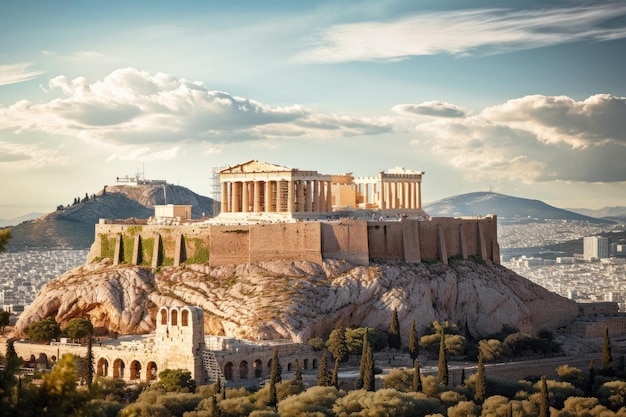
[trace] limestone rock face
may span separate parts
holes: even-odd
[[[499,331],[503,325],[510,325],[533,334],[542,329],[551,330],[567,325],[577,317],[578,309],[576,303],[547,290],[503,267],[489,263],[482,265],[469,261],[458,261],[449,266],[441,264],[378,264],[367,267],[355,266],[345,261],[327,260],[321,265],[310,262],[274,262],[214,267],[195,265],[163,268],[155,274],[149,270],[133,266],[112,266],[108,260],[77,268],[50,282],[41,290],[33,303],[20,317],[15,330],[19,336],[25,334],[29,324],[51,315],[61,323],[75,317],[89,317],[97,330],[124,334],[153,332],[156,312],[161,305],[198,305],[205,310],[205,329],[206,333],[252,339],[269,339],[284,338],[305,342],[309,337],[322,336],[331,330],[340,318],[346,326],[365,326],[388,329],[392,310],[397,308],[401,326],[401,334],[406,343],[412,318],[416,319],[420,331],[435,320],[450,320],[475,338]]]

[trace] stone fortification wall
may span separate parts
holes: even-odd
[[[284,223],[252,225],[250,228],[250,262],[254,261],[259,262],[286,259],[295,261],[306,260],[312,261],[318,263],[322,262],[321,238],[322,237],[320,222],[300,222],[296,223]]]
[[[391,222],[379,221],[368,222],[368,237],[369,253],[370,259],[386,260],[403,259],[403,223],[395,221]]]
[[[242,225],[240,226],[216,226],[212,228],[211,239],[209,265],[216,266],[232,264],[249,263],[250,243],[250,225]]]
[[[338,222],[321,222],[321,245],[322,253],[324,258],[339,259],[343,259],[359,265],[367,265],[369,262],[369,253],[367,223],[363,221],[344,219]]]
[[[497,220],[494,215],[483,218],[468,219],[450,218],[435,218],[428,220],[405,219],[390,221],[374,221],[343,219],[339,221],[311,221],[288,223],[229,225],[192,224],[186,225],[129,225],[101,223],[96,226],[96,237],[88,256],[88,262],[98,258],[112,258],[115,264],[125,263],[155,267],[163,265],[177,266],[183,263],[207,263],[212,266],[282,260],[307,260],[321,264],[322,258],[344,259],[359,265],[368,265],[371,260],[400,260],[413,263],[437,260],[447,264],[449,258],[476,256],[499,263],[499,247],[497,241]]]
[[[426,221],[421,221],[405,219],[393,222],[373,221],[368,222],[368,242],[370,259],[389,260],[399,259],[409,262],[420,262],[424,260],[440,260],[447,264],[449,257],[459,257],[466,259],[470,256],[477,256],[499,263],[499,247],[497,241],[497,221],[495,216],[477,219],[443,218],[436,218]]]

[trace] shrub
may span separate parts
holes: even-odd
[[[337,400],[345,394],[334,387],[328,387],[314,386],[297,395],[291,396],[278,403],[278,412],[281,417],[298,417],[307,415],[311,416],[315,415],[320,416],[333,416],[333,406]]]
[[[511,351],[508,345],[496,339],[492,339],[488,340],[481,340],[479,343],[479,349],[482,354],[485,361],[490,361],[499,359],[504,357],[508,357],[511,355]]]
[[[381,389],[374,392],[371,391],[359,390],[352,391],[343,397],[338,399],[333,407],[333,412],[337,415],[358,415],[369,416],[382,415],[391,417],[398,416],[405,416],[424,415],[443,412],[444,408],[439,400],[435,398],[427,398],[424,394],[418,393],[404,393],[391,389]]]

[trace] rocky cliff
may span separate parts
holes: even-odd
[[[554,329],[570,323],[579,314],[575,302],[554,294],[505,268],[491,263],[484,265],[469,261],[457,261],[449,266],[441,264],[379,264],[366,267],[356,267],[344,261],[326,261],[321,265],[310,262],[277,262],[214,267],[195,265],[162,268],[155,273],[138,267],[112,266],[108,259],[74,269],[47,284],[19,320],[15,332],[23,335],[30,323],[52,315],[61,323],[75,317],[89,317],[100,332],[145,333],[153,331],[156,311],[160,305],[199,305],[205,310],[205,329],[208,333],[252,339],[289,338],[299,342],[329,332],[340,318],[349,326],[367,326],[388,329],[392,309],[397,308],[403,337],[408,338],[411,320],[415,317],[421,330],[434,320],[452,320],[471,336],[476,337],[499,331],[503,325],[511,325],[532,333],[542,329]]]

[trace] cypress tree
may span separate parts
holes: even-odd
[[[344,361],[348,355],[348,349],[346,337],[346,330],[341,320],[339,320],[330,335],[327,344],[328,349],[332,354],[335,359],[339,358],[340,361]]]
[[[298,359],[296,359],[295,362],[295,374],[294,379],[298,382],[302,382],[302,370]]]
[[[328,351],[324,350],[320,359],[320,363],[318,372],[317,385],[320,386],[328,386],[329,380],[329,378],[327,366],[327,352]]]
[[[415,362],[418,357],[419,353],[419,340],[416,328],[416,321],[417,320],[413,319],[411,324],[411,328],[409,337],[408,348],[411,359]]]
[[[389,329],[388,344],[391,349],[401,349],[401,343],[400,326],[398,318],[397,309],[394,308]]]
[[[482,404],[486,397],[487,384],[484,365],[483,360],[483,355],[481,351],[479,354],[478,360],[477,375],[476,382],[474,399],[477,403]]]
[[[221,409],[218,404],[217,399],[215,395],[214,394],[211,398],[211,406],[210,404],[211,412],[211,416],[214,417],[220,417],[221,415]]]
[[[609,330],[607,325],[605,328],[602,354],[603,374],[606,376],[613,376],[613,362],[611,350],[611,344],[609,336]]]
[[[339,386],[338,380],[339,362],[339,358],[337,358],[336,357],[334,366],[331,380],[330,385],[335,387],[336,388],[340,387]]]
[[[587,380],[586,394],[592,397],[594,393],[595,375],[594,361],[593,358],[590,362],[589,366],[588,381]]]
[[[443,329],[441,331],[440,345],[438,363],[438,382],[448,386],[449,379],[448,366],[446,353],[445,342],[445,335]]]
[[[419,362],[419,360],[415,360],[414,365],[414,372],[413,376],[412,387],[411,387],[413,392],[421,392],[423,388],[422,384],[420,367]]]
[[[370,344],[368,338],[363,342],[366,343],[365,353],[362,359],[364,361],[363,370],[363,389],[370,391],[375,391],[375,365],[373,355],[373,350]]]
[[[91,387],[93,381],[94,373],[94,362],[95,360],[93,352],[93,340],[91,335],[89,335],[88,339],[87,354],[85,362],[86,362],[86,381],[87,387]]]
[[[549,397],[546,378],[544,374],[541,378],[540,388],[541,392],[540,404],[539,417],[549,417]]]
[[[268,407],[276,407],[278,402],[277,397],[276,385],[280,380],[280,368],[278,355],[276,347],[273,352],[271,372],[270,379],[269,394]]]
[[[357,381],[356,388],[359,389],[363,388],[364,385],[366,360],[365,359],[367,355],[367,350],[369,345],[368,340],[368,329],[366,328],[363,336],[362,345],[362,350],[359,371],[359,377]]]
[[[215,392],[216,394],[220,394],[222,389],[221,379],[219,375],[218,375],[217,379],[215,383]]]

